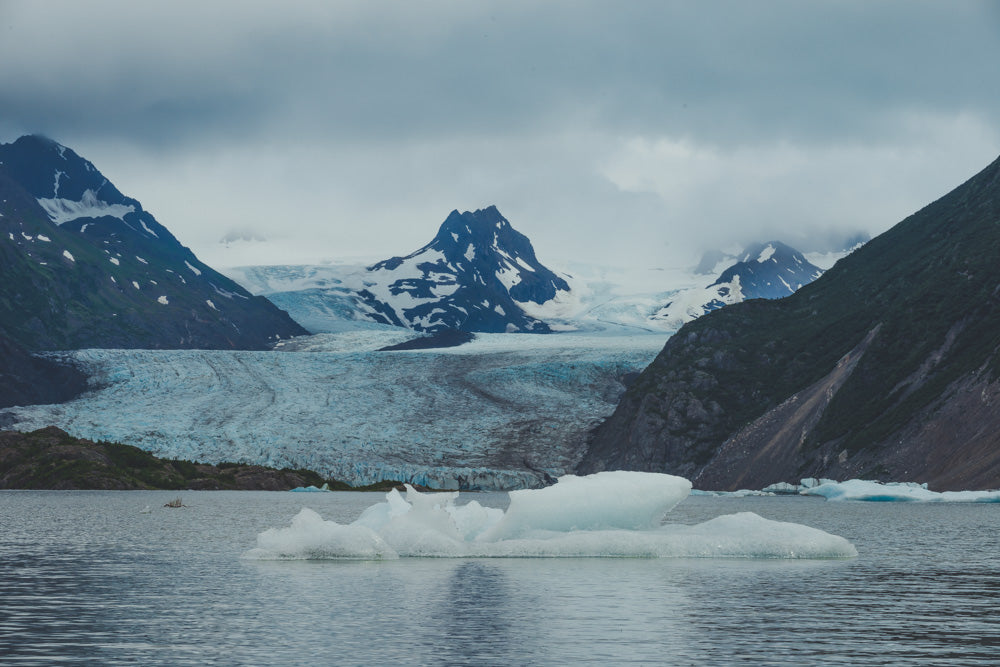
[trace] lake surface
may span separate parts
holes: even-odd
[[[169,665],[314,664],[371,665],[392,663],[440,665],[707,664],[1000,665],[1000,505],[883,503],[833,503],[813,498],[689,498],[668,515],[669,522],[693,524],[724,514],[751,511],[770,519],[801,523],[847,537],[860,551],[857,559],[816,561],[708,559],[405,559],[390,561],[256,561],[241,559],[263,529],[284,526],[304,506],[329,519],[347,524],[383,495],[358,493],[183,492],[184,508],[163,508],[175,492],[56,492],[0,491],[0,664],[140,664]],[[467,494],[485,505],[505,507],[506,494]]]

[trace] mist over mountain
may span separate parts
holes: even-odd
[[[351,328],[378,325],[404,327],[428,333],[450,329],[474,332],[542,333],[575,331],[636,332],[673,332],[688,321],[720,307],[752,298],[781,298],[823,273],[795,249],[777,241],[754,244],[737,252],[706,253],[698,267],[665,269],[618,268],[576,263],[564,270],[551,270],[537,261],[529,240],[511,227],[494,206],[475,212],[452,212],[430,243],[406,257],[397,257],[367,266],[349,264],[250,266],[228,269],[228,274],[253,293],[265,295],[313,333],[329,333]]]
[[[814,476],[925,481],[940,489],[981,488],[1000,485],[1000,415],[994,407],[1000,398],[1000,224],[1000,163],[998,159],[970,180],[845,257],[819,279],[781,300],[753,300],[723,308],[682,327],[623,397],[614,414],[595,431],[580,472],[617,468],[664,471],[691,477],[700,488],[760,488],[770,483]]]

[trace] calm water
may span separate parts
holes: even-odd
[[[259,562],[240,559],[262,529],[285,525],[301,507],[310,506],[326,518],[348,523],[382,494],[338,493],[184,492],[185,509],[162,508],[176,492],[0,492],[0,665],[68,663],[110,664],[432,664],[436,665],[619,664],[755,664],[1000,665],[1000,505],[939,505],[832,503],[810,498],[689,498],[670,514],[671,522],[696,523],[718,515],[749,510],[771,519],[799,522],[842,535],[856,544],[861,557],[846,561],[647,560],[637,559],[407,559],[383,562]],[[502,507],[507,496],[476,494],[481,503]]]

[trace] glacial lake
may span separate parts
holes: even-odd
[[[264,529],[285,526],[303,506],[344,524],[384,497],[378,493],[170,492],[86,492],[0,491],[0,664],[305,665],[527,665],[614,664],[687,665],[995,665],[1000,663],[1000,504],[831,503],[817,498],[689,497],[667,516],[668,522],[691,524],[746,510],[770,519],[800,523],[846,537],[858,548],[858,558],[840,560],[648,559],[596,558],[469,559],[414,558],[386,561],[255,561],[242,558]],[[461,494],[488,506],[505,507],[507,494]],[[186,508],[162,507],[180,494]]]

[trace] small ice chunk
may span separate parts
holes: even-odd
[[[74,257],[68,250],[64,250],[63,252],[63,256],[71,261],[75,262],[75,258]]]
[[[169,305],[169,302],[167,296],[163,295],[162,295],[157,298],[158,303],[162,304],[163,305]]]

